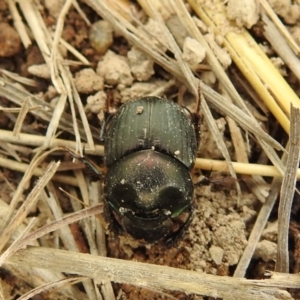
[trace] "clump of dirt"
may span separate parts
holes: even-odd
[[[0,57],[10,57],[16,55],[21,49],[21,41],[19,36],[15,29],[7,23],[0,23]]]

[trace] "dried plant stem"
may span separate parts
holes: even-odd
[[[289,273],[289,262],[288,239],[289,226],[291,210],[294,194],[297,175],[297,169],[299,165],[300,155],[300,109],[291,107],[291,130],[289,147],[290,146],[287,158],[287,162],[286,171],[282,184],[280,200],[278,212],[278,236],[276,270],[277,271],[285,273]]]
[[[15,1],[11,0],[7,0],[7,1],[11,15],[14,21],[14,25],[17,31],[18,32],[23,45],[26,49],[32,44],[30,38],[27,33],[26,28],[18,11]]]
[[[86,65],[90,65],[90,63],[87,59],[86,57],[85,57],[70,44],[67,42],[62,38],[60,38],[60,44],[64,47],[75,57],[80,61],[81,61],[82,64]],[[61,62],[64,63],[67,61],[65,60]]]
[[[256,175],[272,177],[282,177],[281,173],[273,166],[270,166],[258,164],[252,164],[232,162],[233,167],[236,173],[248,175]],[[196,161],[195,167],[205,170],[211,170],[215,171],[228,172],[227,169],[227,165],[224,161],[220,161],[207,159],[197,158]],[[298,169],[297,174],[297,178],[300,179],[300,169]]]
[[[278,194],[280,190],[282,179],[280,178],[275,178],[272,184],[270,189],[270,193],[260,211],[255,222],[255,224],[248,239],[248,243],[241,257],[233,276],[236,277],[244,277],[255,250],[258,242],[269,218],[269,216],[278,197]]]
[[[43,293],[48,292],[61,286],[69,285],[70,283],[73,284],[79,283],[88,278],[86,277],[76,277],[72,278],[73,277],[70,278],[60,279],[56,281],[48,283],[33,289],[26,293],[21,296],[18,300],[24,300],[33,299],[35,295],[45,292]]]
[[[259,0],[260,3],[270,18],[273,22],[274,26],[276,26],[281,34],[289,45],[292,51],[297,55],[299,55],[300,51],[300,49],[298,45],[293,38],[282,22],[274,11],[270,5],[267,0]]]
[[[30,101],[34,107],[39,106],[43,107],[38,111],[32,111],[33,115],[48,122],[51,122],[51,120],[55,115],[55,111],[53,107],[49,104],[35,96],[13,84],[9,81],[0,76],[0,95],[4,97],[19,106],[21,106],[23,102],[26,97],[30,97],[31,101]],[[74,134],[74,130],[73,130],[71,125],[73,121],[72,116],[64,112],[63,112],[59,121],[58,128],[71,133]],[[78,123],[80,136],[83,140],[87,140],[87,134],[81,121],[77,120],[75,121]],[[95,140],[99,140],[99,129],[89,125],[89,130],[91,131],[92,135]],[[50,137],[53,138],[53,136]],[[46,145],[46,139],[45,142]]]
[[[45,141],[45,136],[36,135],[23,133],[20,133],[17,137],[13,135],[11,131],[4,130],[0,129],[0,131],[1,141],[29,146],[36,147],[42,147]],[[76,147],[76,142],[72,141],[54,138],[51,141],[51,148],[60,147],[65,147],[75,149]],[[85,151],[87,154],[91,154],[103,156],[104,154],[104,147],[101,145],[96,145],[94,150],[92,150],[87,146],[85,147]]]
[[[93,206],[76,212],[63,217],[48,224],[47,224],[31,233],[30,233],[19,240],[14,245],[14,250],[16,251],[21,249],[25,247],[31,243],[31,242],[36,240],[43,236],[60,228],[63,226],[76,222],[84,218],[95,215],[95,214],[99,214],[103,212],[103,207],[102,203],[97,205]]]
[[[265,36],[272,46],[272,47],[283,61],[288,66],[298,79],[299,81],[300,79],[300,62],[298,57],[292,50],[286,42],[273,23],[266,15],[262,15],[262,19],[265,24],[264,27],[264,34]]]
[[[203,2],[200,6],[197,0],[187,0],[195,11],[206,24],[215,30],[215,33],[224,36],[224,44],[230,53],[231,56],[241,71],[269,108],[283,128],[288,134],[290,127],[289,121],[290,109],[290,102],[296,107],[300,107],[298,97],[271,62],[247,31],[243,28],[239,28],[239,32],[234,28],[227,18],[224,3],[220,0],[214,0],[213,5],[209,2]],[[214,10],[210,9],[214,6]]]
[[[5,246],[10,236],[21,223],[23,222],[33,205],[38,201],[40,193],[53,176],[59,166],[60,162],[53,162],[49,164],[49,165],[44,174],[37,183],[24,202],[20,208],[11,220],[7,227],[2,231],[0,238],[1,243],[0,244],[0,252]]]
[[[115,282],[131,284],[141,287],[160,290],[162,289],[182,291],[189,294],[199,294],[219,298],[238,300],[236,299],[250,300],[278,298],[282,299],[283,292],[287,298],[288,293],[281,290],[283,288],[295,288],[299,287],[300,275],[289,275],[288,281],[283,278],[281,280],[249,280],[241,278],[232,278],[224,276],[218,276],[192,271],[144,263],[129,261],[73,252],[62,250],[38,247],[28,247],[21,250],[7,260],[6,264],[16,264],[20,266],[27,266],[37,268],[41,268],[87,276],[91,278],[100,278],[103,280],[110,280]]]
[[[13,133],[14,136],[18,136],[18,135],[21,131],[23,123],[27,114],[29,110],[29,99],[27,98],[25,98],[20,110],[19,114],[14,126]]]
[[[0,166],[16,171],[24,173],[28,170],[29,166],[28,164],[17,162],[13,160],[7,159],[0,157]],[[78,186],[78,182],[75,178],[70,176],[54,175],[52,179],[55,181],[76,186]],[[36,167],[33,171],[33,175],[36,176],[42,176],[43,172],[45,171],[41,168]]]

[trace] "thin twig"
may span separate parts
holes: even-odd
[[[267,39],[272,46],[272,47],[276,52],[278,55],[291,70],[298,79],[299,81],[300,79],[300,63],[299,58],[286,42],[286,41],[282,36],[275,26],[266,15],[262,15],[262,19],[265,24],[264,27],[264,34]]]
[[[23,123],[27,114],[29,110],[29,98],[25,98],[23,103],[22,105],[16,121],[14,126],[13,133],[14,136],[18,136],[22,128]]]
[[[23,46],[27,49],[32,43],[28,34],[27,33],[26,28],[20,15],[16,6],[16,2],[12,0],[7,0],[7,1],[11,15],[14,21],[14,25],[19,35],[22,42]]]
[[[300,51],[300,49],[298,45],[293,38],[287,29],[283,24],[279,17],[278,17],[270,5],[267,0],[259,0],[260,3],[273,22],[275,26],[276,26],[278,30],[285,39],[293,51],[296,55],[299,55]]]
[[[87,279],[87,277],[81,277],[83,276],[79,277],[73,277],[69,278],[61,279],[58,280],[53,282],[47,283],[43,285],[33,289],[19,297],[18,300],[24,300],[33,299],[35,295],[45,292],[43,293],[48,292],[61,286],[69,285],[70,283],[72,284],[76,284],[82,282],[82,281]]]
[[[23,248],[24,248],[32,242],[51,232],[55,231],[62,227],[78,221],[84,218],[86,218],[103,212],[103,204],[99,204],[94,206],[93,206],[73,213],[56,220],[39,228],[31,233],[28,234],[17,241],[18,242],[14,244],[14,251],[17,251]]]
[[[0,252],[4,248],[10,236],[15,230],[24,220],[32,207],[38,200],[41,192],[46,185],[53,176],[59,166],[60,162],[53,162],[49,164],[49,165],[44,174],[37,183],[24,202],[17,212],[11,220],[7,227],[5,228],[1,234],[0,241],[1,241],[0,246]]]
[[[300,155],[300,109],[294,108],[291,104],[291,122],[290,147],[287,159],[287,163],[286,172],[283,180],[279,205],[278,214],[278,237],[277,252],[276,271],[285,273],[289,273],[289,262],[288,239],[289,226],[291,210],[294,195],[296,180],[297,169],[299,165]]]
[[[251,260],[256,247],[259,240],[268,220],[270,214],[278,197],[278,194],[281,186],[282,178],[275,178],[272,184],[270,189],[270,193],[260,211],[258,215],[254,226],[249,237],[247,246],[244,250],[236,269],[233,276],[236,277],[244,277],[247,269]]]
[[[297,274],[289,275],[289,281],[286,281],[283,277],[282,281],[273,279],[269,280],[249,280],[242,278],[233,278],[225,276],[217,276],[195,271],[186,270],[157,265],[104,257],[61,250],[38,247],[29,247],[21,250],[7,260],[7,264],[16,264],[20,266],[27,266],[37,268],[41,268],[81,275],[104,280],[110,280],[115,282],[131,284],[137,286],[145,288],[174,290],[181,291],[190,294],[198,294],[210,296],[216,298],[221,298],[234,300],[241,299],[246,300],[269,299],[282,299],[283,293],[287,297],[288,293],[281,290],[287,288],[299,288],[299,284],[300,276]]]

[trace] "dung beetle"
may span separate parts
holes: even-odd
[[[194,186],[190,172],[194,165],[198,144],[198,117],[186,109],[171,101],[157,97],[143,97],[124,103],[107,123],[104,131],[105,163],[108,169],[104,186],[104,195],[110,217],[126,232],[135,238],[151,243],[164,239],[169,240],[176,236],[185,229],[192,219]]]

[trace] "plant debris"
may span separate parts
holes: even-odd
[[[267,0],[212,1],[178,0],[170,1],[130,0],[30,1],[0,0],[0,284],[0,299],[107,299],[282,299],[300,299],[300,241],[300,205],[297,181],[300,177],[298,135],[299,93],[299,43],[300,5],[297,1]],[[106,220],[102,181],[92,182],[80,156],[84,155],[91,159],[101,174],[106,175],[100,132],[108,114],[115,113],[123,103],[140,96],[161,96],[194,111],[199,93],[201,100],[201,131],[198,155],[192,175],[195,184],[207,176],[209,184],[195,187],[194,215],[191,223],[177,243],[171,246],[163,243],[145,244],[111,228]],[[275,205],[281,191],[280,205]],[[141,106],[136,114],[144,113]]]

